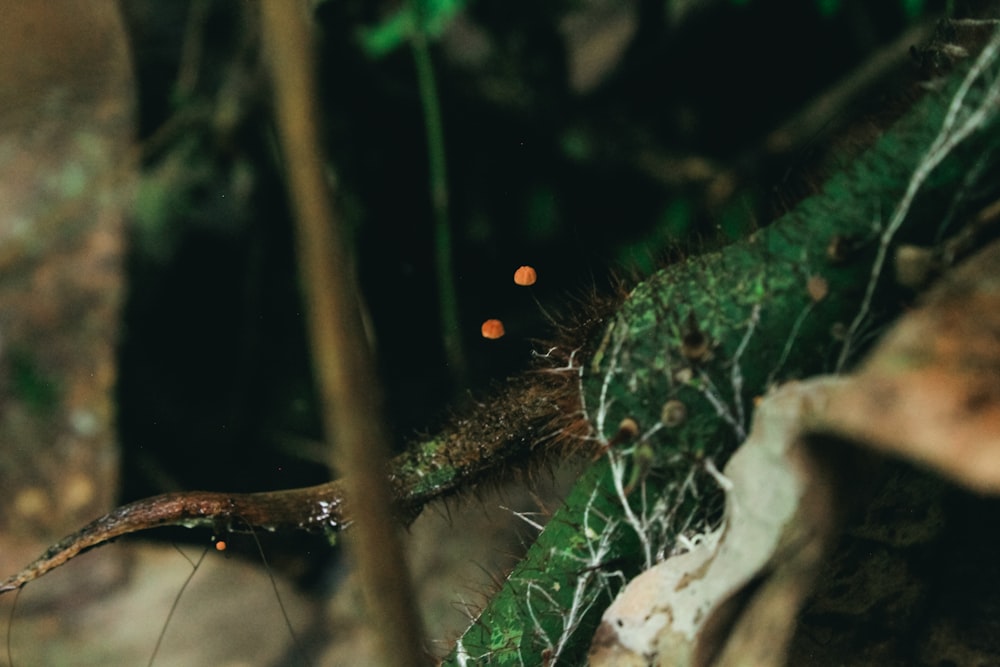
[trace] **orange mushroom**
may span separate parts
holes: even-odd
[[[227,546],[226,542],[222,540],[218,540],[215,544],[215,546],[216,550],[221,552],[226,550]]]
[[[520,286],[529,286],[534,284],[537,280],[537,272],[533,267],[526,265],[519,267],[514,274],[514,282]]]
[[[500,319],[489,319],[484,321],[481,327],[481,333],[484,338],[489,339],[500,339],[505,333],[504,325]]]

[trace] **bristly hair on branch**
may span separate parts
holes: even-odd
[[[390,461],[388,473],[397,517],[401,524],[409,524],[430,501],[473,490],[484,484],[499,484],[511,479],[530,480],[534,471],[562,459],[590,456],[596,447],[590,425],[580,406],[580,361],[590,355],[594,330],[602,325],[618,299],[595,297],[587,299],[588,308],[576,310],[546,343],[538,342],[532,370],[509,379],[485,400],[475,402],[465,411],[455,414],[439,434],[416,443]],[[219,533],[250,530],[323,532],[333,541],[337,532],[349,526],[354,518],[341,480],[299,489],[241,494],[195,491],[167,493],[139,500],[113,510],[51,546],[39,558],[0,584],[0,594],[19,588],[81,554],[122,536],[165,526],[208,527]]]

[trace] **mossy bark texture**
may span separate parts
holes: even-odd
[[[601,613],[623,583],[664,555],[684,548],[684,533],[710,525],[718,517],[723,479],[714,475],[745,435],[754,400],[776,382],[840,369],[896,314],[908,295],[896,286],[888,268],[893,250],[903,244],[932,245],[956,211],[983,204],[966,198],[971,182],[980,193],[997,166],[993,149],[1000,137],[990,111],[973,128],[962,126],[996,94],[994,83],[974,75],[926,96],[870,149],[829,180],[822,192],[741,243],[667,267],[638,286],[610,321],[596,350],[571,371],[579,373],[583,410],[599,443],[612,443],[604,460],[584,475],[500,591],[464,635],[445,664],[579,664]],[[961,127],[969,131],[956,141],[949,141]]]

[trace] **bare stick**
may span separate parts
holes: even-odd
[[[346,486],[357,515],[358,525],[351,544],[384,664],[407,666],[426,663],[421,624],[390,503],[390,489],[386,475],[388,446],[382,416],[378,384],[364,330],[356,280],[344,237],[343,226],[333,207],[321,149],[311,30],[304,1],[268,0],[262,4],[263,31],[271,67],[278,125],[295,215],[297,250],[307,305],[312,354],[322,401],[325,432],[335,445],[347,479]]]

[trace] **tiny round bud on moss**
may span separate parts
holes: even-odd
[[[692,361],[702,361],[707,360],[709,353],[709,342],[707,336],[698,331],[683,335],[681,349],[681,354],[686,358]]]
[[[711,342],[709,338],[699,327],[693,312],[688,314],[688,320],[686,325],[683,330],[680,349],[682,356],[691,361],[696,362],[708,361],[711,357]]]
[[[640,432],[639,426],[636,420],[630,417],[626,417],[620,423],[616,432],[606,443],[601,449],[600,454],[602,454],[609,449],[632,441],[639,436]]]
[[[834,235],[828,244],[826,250],[826,254],[829,261],[835,264],[841,264],[848,261],[854,253],[856,244],[854,240],[849,237],[841,235]]]
[[[811,300],[815,303],[822,301],[827,295],[829,291],[829,284],[826,279],[819,275],[813,275],[808,278],[806,289]]]
[[[903,245],[898,248],[895,254],[894,261],[895,274],[897,283],[905,287],[916,290],[925,286],[938,268],[937,263],[932,250],[913,245]]]
[[[664,403],[661,411],[661,415],[660,419],[664,426],[669,427],[675,427],[680,425],[686,420],[687,412],[686,406],[680,401],[676,399],[671,399]]]
[[[639,426],[636,420],[630,417],[626,417],[620,422],[616,438],[622,441],[629,441],[635,438],[639,435]]]

